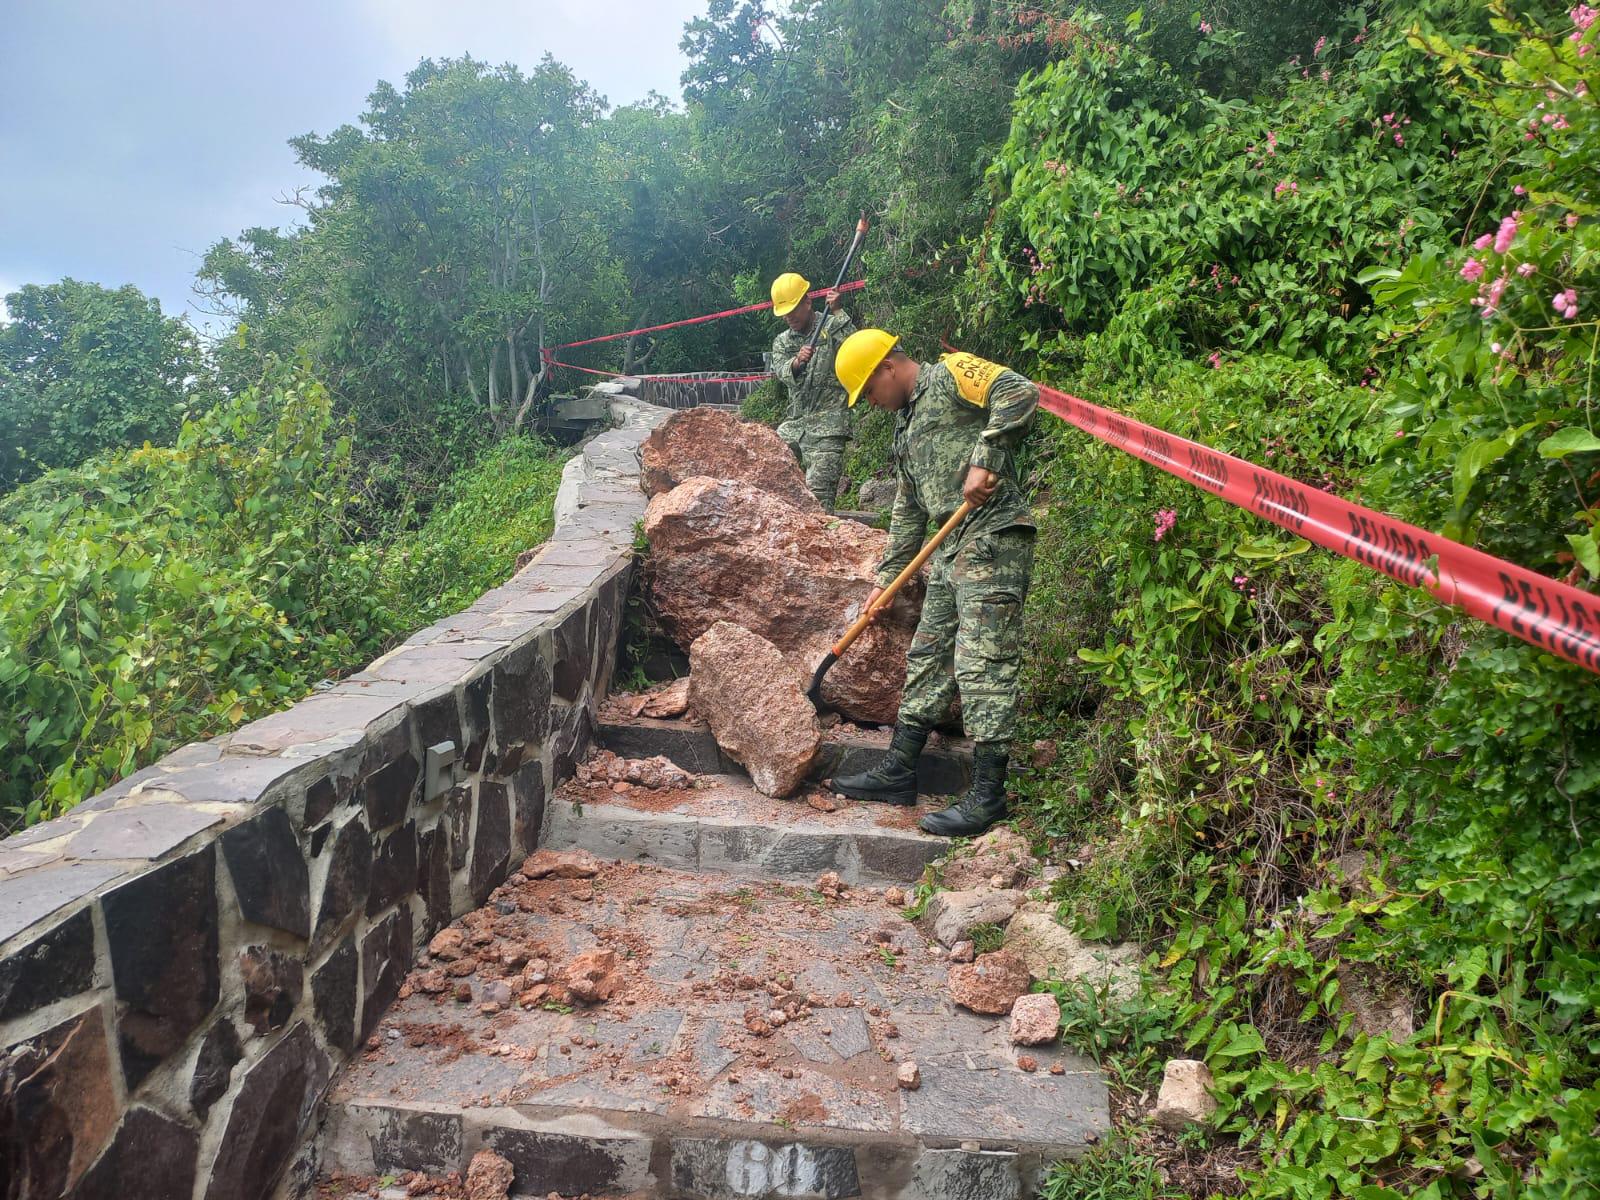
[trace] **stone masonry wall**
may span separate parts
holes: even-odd
[[[590,441],[563,474],[554,536],[513,579],[326,691],[209,743],[188,745],[55,820],[0,842],[0,1199],[261,1200],[273,1194],[295,1154],[331,1074],[365,1039],[431,932],[483,901],[538,838],[546,797],[589,750],[595,701],[609,686],[628,589],[633,531],[645,508],[637,483],[637,446],[666,411],[615,397],[612,411],[621,424]]]

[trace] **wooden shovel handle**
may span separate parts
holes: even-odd
[[[841,656],[866,628],[874,614],[890,604],[901,587],[921,568],[936,549],[970,512],[974,505],[969,501],[964,501],[951,516],[928,541],[913,559],[881,593],[874,604],[869,605],[832,648],[832,654],[836,657]]]

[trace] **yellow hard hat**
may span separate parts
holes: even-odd
[[[809,282],[797,273],[790,272],[780,275],[770,287],[774,314],[781,317],[795,309],[810,289]]]
[[[836,353],[834,364],[836,376],[847,392],[849,406],[855,404],[868,379],[897,343],[898,337],[880,329],[868,328],[857,331],[844,340]]]

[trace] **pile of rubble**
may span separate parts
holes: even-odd
[[[691,658],[688,704],[708,723],[725,752],[745,766],[763,794],[786,797],[797,789],[821,751],[822,727],[804,694],[812,672],[843,631],[860,615],[888,541],[886,532],[824,513],[805,487],[803,474],[785,444],[768,428],[715,409],[698,408],[679,412],[656,429],[641,449],[642,487],[651,497],[643,527],[651,552],[645,582],[647,597],[667,633]],[[915,579],[824,679],[823,698],[831,710],[866,724],[892,723],[905,677],[905,656],[920,613],[923,585]]]

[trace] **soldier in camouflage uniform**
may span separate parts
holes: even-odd
[[[1016,475],[1015,455],[1030,426],[1038,403],[1038,387],[1015,372],[967,354],[951,354],[934,363],[917,363],[895,347],[896,338],[879,330],[863,330],[845,342],[838,355],[838,371],[853,403],[863,393],[874,406],[895,412],[894,461],[898,486],[887,553],[879,567],[869,605],[917,553],[931,522],[941,526],[966,498],[976,506],[929,560],[927,593],[907,661],[908,673],[889,756],[874,770],[833,780],[836,790],[856,798],[912,805],[916,799],[916,765],[933,725],[943,718],[959,691],[965,728],[976,744],[973,787],[962,800],[921,820],[923,830],[952,837],[982,833],[1006,814],[1005,781],[1014,728],[1023,640],[1023,606],[1030,583],[1036,530]]]
[[[827,313],[817,313],[809,296],[804,295],[807,284],[799,276],[784,275],[772,287],[775,301],[788,280],[800,289],[801,299],[781,314],[788,328],[775,339],[772,348],[773,372],[789,393],[787,416],[777,432],[792,449],[806,474],[806,484],[826,512],[833,512],[850,428],[846,396],[836,379],[833,367],[836,349],[855,329],[837,290],[826,293]],[[819,322],[823,329],[814,351],[806,345]],[[775,303],[775,312],[785,306]]]

